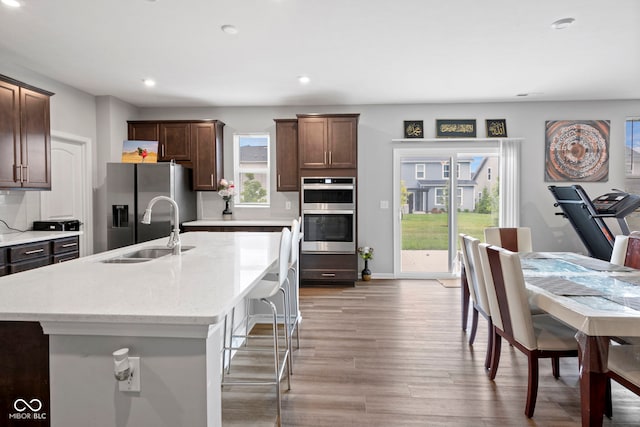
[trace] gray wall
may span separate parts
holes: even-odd
[[[521,225],[532,227],[535,235],[534,246],[535,250],[562,250],[585,251],[574,231],[565,219],[555,215],[554,200],[547,188],[550,183],[544,182],[544,129],[546,120],[571,119],[600,119],[611,120],[610,154],[610,170],[608,183],[582,183],[588,193],[594,197],[611,189],[624,187],[624,124],[626,117],[640,115],[640,100],[628,101],[483,103],[467,104],[385,105],[245,108],[141,109],[141,119],[198,118],[216,118],[225,122],[225,168],[230,171],[232,163],[232,136],[234,132],[270,132],[275,139],[274,118],[295,117],[295,113],[360,113],[358,154],[359,174],[359,244],[375,247],[375,258],[370,265],[375,275],[390,275],[393,271],[393,211],[380,208],[380,200],[392,201],[392,139],[402,138],[402,125],[404,120],[425,120],[425,138],[435,138],[435,118],[477,118],[479,137],[485,135],[484,120],[488,118],[506,118],[509,137],[523,138],[521,156]],[[211,193],[203,193],[204,216],[216,216],[222,205],[219,197]],[[288,214],[281,207],[288,192],[278,198],[274,198],[275,211],[272,215],[279,216]]]
[[[359,136],[359,244],[375,247],[375,258],[370,265],[375,275],[390,275],[393,270],[392,235],[393,211],[380,208],[380,200],[392,201],[392,139],[401,138],[403,120],[425,120],[425,138],[435,137],[435,118],[476,118],[478,125],[478,136],[485,135],[484,120],[488,118],[506,118],[509,137],[523,137],[521,156],[521,225],[532,227],[534,231],[534,249],[585,251],[576,234],[566,220],[554,214],[553,199],[544,180],[544,126],[546,120],[571,119],[609,119],[611,124],[609,181],[601,183],[584,183],[587,192],[594,197],[611,189],[624,187],[624,122],[627,117],[640,116],[640,101],[538,102],[347,106],[196,108],[137,108],[111,97],[95,97],[63,84],[4,62],[0,62],[0,73],[55,92],[52,102],[52,129],[89,138],[94,142],[95,162],[93,166],[95,251],[105,249],[103,234],[106,221],[104,210],[104,170],[106,162],[118,160],[122,142],[126,137],[126,119],[197,119],[212,118],[224,121],[225,169],[229,178],[232,172],[232,141],[234,132],[269,132],[275,142],[274,118],[293,118],[298,113],[360,113]],[[298,208],[298,193],[273,193],[272,209],[234,209],[234,215],[238,218],[294,217]],[[2,192],[4,200],[0,198],[0,216],[17,212],[15,221],[25,222],[24,218],[38,216],[39,206],[32,198],[13,192]],[[200,192],[198,218],[219,218],[224,204],[216,193]],[[284,207],[287,200],[293,203],[289,212]],[[275,144],[271,156],[275,163]],[[274,169],[271,183],[276,183]]]

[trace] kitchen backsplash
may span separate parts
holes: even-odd
[[[233,213],[233,218],[237,220],[256,220],[276,218],[280,219],[285,218],[293,218],[298,216],[298,192],[288,192],[272,194],[271,203],[271,207],[239,207],[233,204],[230,206]],[[225,207],[224,200],[215,192],[198,192],[198,219],[211,220],[222,219],[222,212]],[[288,201],[291,209],[286,209]]]
[[[6,222],[9,227],[21,230],[27,230],[32,228],[33,221],[40,220],[40,192],[36,191],[0,191],[0,220]],[[6,225],[0,222],[0,234],[12,233],[16,231],[8,229]]]

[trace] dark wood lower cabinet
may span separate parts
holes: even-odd
[[[300,279],[302,285],[322,284],[326,285],[341,284],[354,285],[358,277],[357,269],[358,263],[358,259],[356,254],[330,254],[302,253],[300,256]]]
[[[2,321],[0,325],[0,425],[9,427],[18,426],[50,426],[49,341],[48,336],[44,335],[39,322],[24,322]]]
[[[39,322],[0,321],[0,426],[25,426],[44,427],[50,425],[50,380],[49,357],[49,336],[44,334]],[[0,248],[0,276],[17,273],[59,262],[79,258],[79,236],[61,238],[5,247]]]

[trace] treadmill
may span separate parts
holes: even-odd
[[[612,253],[615,237],[611,232],[605,221],[606,218],[616,218],[623,234],[627,236],[630,232],[625,217],[635,211],[640,205],[640,196],[627,193],[618,190],[599,196],[592,200],[588,196],[585,191],[580,185],[564,186],[552,186],[548,187],[556,200],[555,207],[560,207],[562,212],[556,214],[565,216],[574,228],[591,256],[602,260],[609,261]]]

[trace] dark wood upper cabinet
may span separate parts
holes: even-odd
[[[4,76],[0,76],[0,188],[8,188],[37,189],[46,190],[51,189],[51,152],[50,129],[50,97],[54,94]]]
[[[0,80],[0,187],[7,188],[21,187],[21,181],[16,179],[19,172],[21,154],[20,143],[20,126],[19,103],[19,87]]]
[[[128,121],[128,139],[133,140],[158,141],[158,161],[169,161],[173,160],[180,163],[191,161],[191,122],[187,121],[164,121],[160,122],[138,121]]]
[[[213,121],[208,123],[200,123],[192,124],[191,129],[191,140],[193,156],[193,189],[199,191],[217,191],[219,180],[224,177],[223,162],[223,131],[224,123],[217,121]]]
[[[154,141],[159,141],[159,124],[156,122],[141,122],[130,121],[128,124],[128,139],[131,140]]]
[[[179,122],[173,123],[159,123],[159,161],[191,161],[191,130],[192,124]]]
[[[298,169],[298,134],[297,119],[275,119],[276,125],[276,153],[277,191],[299,191],[300,183]]]
[[[344,169],[357,169],[357,129],[359,114],[340,114],[338,115],[298,115],[299,169],[314,169],[318,168],[327,169],[339,168]]]
[[[158,161],[174,161],[192,169],[193,189],[200,191],[216,191],[218,182],[223,176],[223,131],[224,123],[214,120],[168,120],[164,121],[128,121],[128,139],[133,140],[154,140],[159,142],[158,153]]]
[[[357,168],[357,129],[358,117],[349,117],[330,117],[327,119],[328,123],[328,128],[329,168]]]

